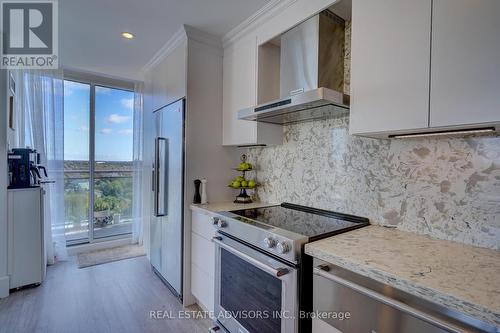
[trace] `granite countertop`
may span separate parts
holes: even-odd
[[[406,292],[469,315],[495,326],[500,326],[500,251],[486,249],[449,241],[432,239],[426,236],[377,226],[370,226],[307,244],[304,251],[309,255],[394,287]]]
[[[276,205],[280,205],[276,203],[271,203],[255,202],[247,204],[236,204],[232,202],[217,202],[219,203],[197,204],[191,204],[190,207],[193,210],[198,210],[212,212],[230,211],[244,209],[249,209],[262,207],[266,207]]]

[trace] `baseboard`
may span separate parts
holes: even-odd
[[[78,245],[67,247],[67,253],[70,257],[72,255],[77,255],[78,253],[87,252],[103,249],[111,248],[121,246],[132,244],[131,238],[125,238],[121,239],[117,239],[113,240],[96,242],[96,243]]]
[[[4,277],[0,277],[0,298],[4,298],[9,296],[9,287],[10,281],[9,276],[2,276]]]

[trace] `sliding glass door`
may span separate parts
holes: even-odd
[[[83,83],[65,80],[65,118],[64,122],[65,132],[65,197],[66,237],[68,245],[130,235],[132,228],[132,171],[133,127],[133,101],[134,95],[132,91],[87,83]]]
[[[133,112],[133,101],[134,93],[130,91],[115,89],[96,85],[95,90],[94,167],[93,174],[93,184],[94,228],[93,239],[119,235],[130,234],[132,229],[132,186]]]
[[[89,236],[89,217],[90,161],[89,147],[90,143],[89,131],[90,125],[90,104],[91,88],[90,84],[81,83],[72,81],[64,81],[64,196],[65,218],[65,233],[67,244],[86,242]]]

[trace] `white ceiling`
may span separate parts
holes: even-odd
[[[59,53],[62,66],[131,79],[140,79],[140,70],[167,41],[181,28],[183,23],[221,37],[268,2],[270,0],[60,0],[59,5]],[[132,40],[126,40],[119,35],[124,31],[129,31],[135,34],[136,38]]]

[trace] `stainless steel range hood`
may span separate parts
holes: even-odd
[[[238,111],[238,119],[250,120],[278,124],[286,124],[311,120],[329,118],[344,114],[349,111],[349,95],[343,94],[344,86],[344,61],[345,21],[330,11],[326,10],[282,34],[279,40],[280,53],[279,94],[281,98]],[[267,73],[259,73],[260,76]]]
[[[276,124],[287,124],[318,119],[326,119],[345,114],[349,111],[349,96],[327,88],[319,88],[311,90],[283,99],[277,100],[272,102],[238,111],[238,119],[251,120]]]

